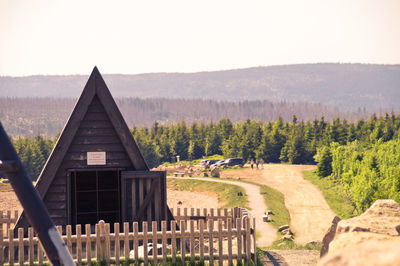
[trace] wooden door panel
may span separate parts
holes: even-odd
[[[122,180],[121,184],[122,196],[122,213],[123,221],[159,221],[167,217],[166,190],[165,181],[166,183],[166,173],[161,171],[122,171],[121,176]]]

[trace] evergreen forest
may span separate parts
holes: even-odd
[[[305,122],[299,121],[294,115],[289,123],[281,118],[273,122],[263,122],[252,120],[233,122],[229,119],[223,119],[215,123],[200,123],[194,122],[189,125],[183,121],[172,125],[162,125],[156,122],[150,127],[132,127],[131,131],[146,161],[150,168],[155,167],[165,162],[173,162],[178,154],[182,160],[192,160],[202,158],[216,154],[222,155],[226,158],[233,157],[241,157],[246,161],[253,159],[262,158],[267,163],[316,164],[317,168],[316,172],[320,178],[329,178],[344,185],[353,199],[356,212],[361,212],[370,206],[377,198],[391,198],[400,203],[400,116],[393,113],[379,117],[372,115],[368,120],[361,119],[353,123],[338,118],[330,122],[323,118]],[[38,135],[34,137],[13,137],[12,141],[21,159],[31,176],[37,178],[58,137],[50,138]]]

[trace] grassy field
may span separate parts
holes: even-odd
[[[342,219],[347,219],[355,216],[354,211],[354,207],[350,195],[346,191],[343,185],[338,181],[330,177],[320,178],[312,171],[303,171],[304,178],[312,183],[319,188],[319,189],[323,194],[328,204],[336,214],[338,216]]]
[[[223,208],[229,208],[237,206],[242,207],[249,209],[249,203],[245,191],[242,187],[228,184],[208,181],[184,179],[167,179],[167,184],[168,188],[175,190],[184,191],[203,191],[212,192],[217,193],[219,202],[224,202]],[[240,191],[244,196],[237,196]]]
[[[270,224],[275,227],[277,228],[283,225],[289,224],[290,222],[290,216],[288,211],[285,206],[284,199],[284,197],[282,193],[268,186],[264,185],[259,185],[260,187],[260,193],[262,194],[265,203],[272,212],[271,220]]]

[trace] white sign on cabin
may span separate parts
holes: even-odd
[[[106,152],[87,152],[87,165],[106,165]]]

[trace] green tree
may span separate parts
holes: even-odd
[[[329,147],[325,146],[323,147],[322,147],[316,159],[317,163],[317,175],[320,177],[326,177],[332,174],[332,155],[330,151]]]

